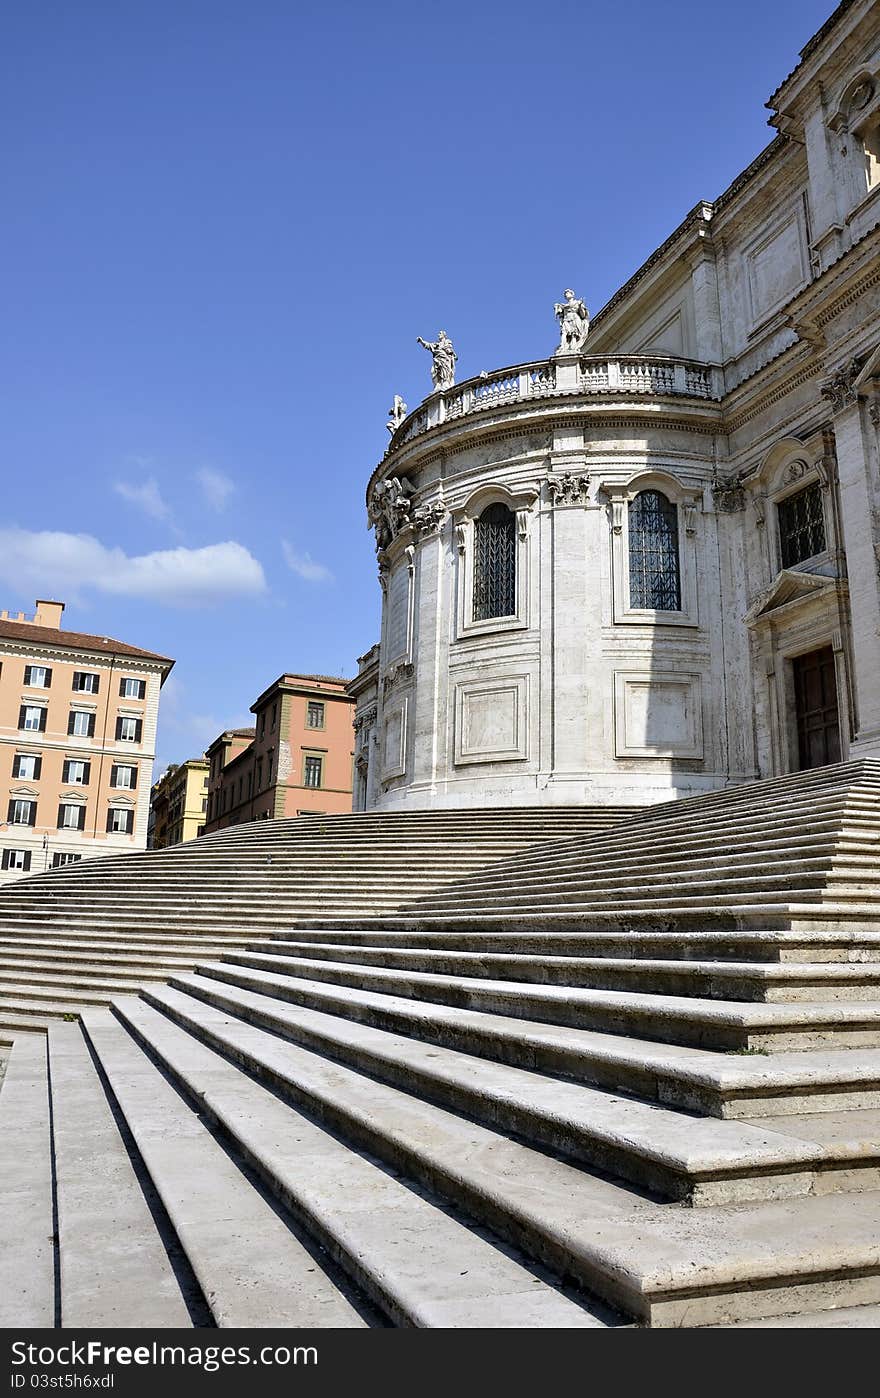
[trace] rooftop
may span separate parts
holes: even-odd
[[[55,647],[63,649],[91,651],[99,654],[124,656],[159,662],[165,666],[167,674],[175,662],[170,658],[106,636],[100,636],[41,625],[30,622],[0,619],[0,640],[17,641],[43,647]]]

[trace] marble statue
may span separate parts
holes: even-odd
[[[392,406],[389,410],[389,419],[386,425],[390,435],[395,432],[405,418],[408,410],[407,405],[400,395],[395,394],[393,400]]]
[[[432,380],[435,390],[445,389],[453,386],[455,381],[455,364],[458,358],[451,341],[447,336],[445,331],[441,329],[436,342],[428,342],[417,336],[418,343],[431,352],[433,357],[432,372]]]
[[[556,354],[573,354],[582,350],[586,342],[589,329],[589,314],[583,301],[576,297],[573,289],[565,289],[563,303],[556,303],[554,307],[555,314],[560,323],[561,339]]]

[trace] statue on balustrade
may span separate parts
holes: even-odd
[[[585,347],[589,329],[589,314],[583,301],[576,297],[573,289],[565,289],[563,303],[556,303],[554,307],[555,314],[560,323],[561,337],[560,344],[556,351],[557,355],[578,353]]]
[[[407,414],[407,405],[403,399],[399,394],[395,394],[393,400],[392,406],[389,410],[389,419],[386,425],[389,432],[393,435],[405,418]]]
[[[428,342],[417,336],[417,342],[431,352],[433,358],[432,369],[432,380],[435,390],[445,389],[453,386],[455,381],[455,365],[458,358],[451,341],[447,336],[445,330],[440,329],[436,343]]]

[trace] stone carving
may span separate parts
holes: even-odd
[[[574,292],[571,288],[564,290],[564,301],[554,305],[554,312],[560,323],[560,344],[555,354],[576,354],[584,348],[588,336],[589,326],[589,314],[583,301],[576,297]]]
[[[439,531],[446,516],[446,507],[443,501],[439,500],[423,506],[413,512],[412,519],[413,526],[420,538],[427,537]]]
[[[458,358],[451,341],[446,334],[445,330],[441,329],[436,342],[428,342],[417,336],[417,342],[432,354],[432,380],[435,391],[452,387],[455,381],[455,365]]]
[[[467,531],[464,523],[458,523],[455,528],[456,546],[459,553],[463,555],[466,551],[467,541]]]
[[[717,513],[736,513],[742,511],[745,507],[745,493],[742,486],[738,484],[735,478],[724,481],[716,478],[712,484],[714,506]]]
[[[369,526],[375,529],[377,550],[385,549],[409,521],[413,488],[405,478],[389,477],[377,482],[371,493],[368,505]]]
[[[697,506],[693,503],[685,503],[682,507],[683,520],[686,536],[693,537],[696,532]]]
[[[365,727],[367,730],[376,722],[378,715],[378,710],[375,704],[356,715],[353,725],[356,734],[360,734]]]
[[[823,384],[821,390],[822,396],[829,399],[833,413],[837,413],[856,401],[857,397],[855,382],[861,367],[861,360],[853,358],[848,365],[840,369]]]
[[[756,524],[759,528],[763,528],[765,524],[765,513],[766,501],[765,496],[755,496],[752,497],[752,502],[756,518]]]
[[[412,678],[416,669],[412,662],[400,662],[389,669],[382,681],[383,696],[388,694],[400,683]]]
[[[565,473],[561,476],[550,476],[547,481],[547,492],[553,506],[570,504],[575,505],[585,503],[588,493],[590,477],[586,474]]]
[[[386,426],[392,436],[405,418],[408,410],[407,405],[400,395],[395,394],[393,400],[392,406],[389,410],[389,419]]]

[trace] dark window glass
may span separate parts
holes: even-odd
[[[813,484],[780,502],[777,507],[782,566],[786,568],[823,552],[826,547],[826,541],[821,491],[819,484]]]
[[[474,589],[473,620],[477,621],[516,615],[516,523],[514,514],[501,503],[488,506],[474,524]]]
[[[322,729],[325,723],[325,707],[323,702],[313,701],[309,701],[307,707],[307,726],[311,728]]]
[[[629,506],[629,542],[630,606],[636,609],[679,611],[681,606],[678,541],[677,507],[659,491],[647,490],[638,494]]]
[[[322,758],[313,756],[306,756],[304,762],[304,786],[318,789],[321,785],[322,769]]]

